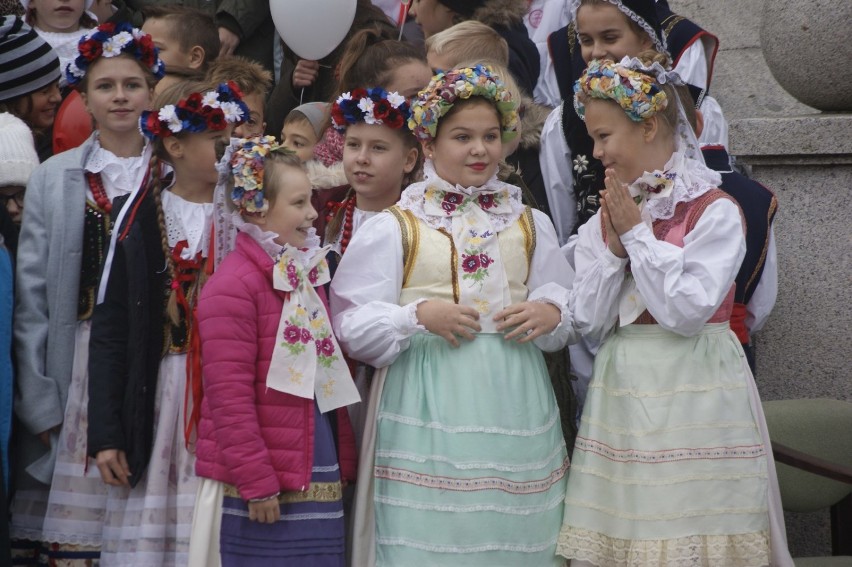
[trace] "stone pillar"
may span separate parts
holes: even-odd
[[[848,299],[852,284],[852,240],[849,215],[852,209],[852,114],[823,114],[803,117],[741,119],[730,123],[731,153],[737,156],[738,163],[750,167],[752,177],[775,191],[780,206],[774,226],[778,251],[779,281],[778,301],[765,329],[757,334],[757,382],[763,399],[776,399],[825,397],[852,400],[848,345],[852,344],[852,308]]]

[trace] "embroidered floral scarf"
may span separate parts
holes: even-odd
[[[273,269],[273,285],[275,289],[286,292],[289,296],[284,302],[267,379],[267,386],[278,391],[309,399],[315,397],[320,411],[325,412],[360,401],[360,397],[332,330],[326,309],[314,287],[329,282],[330,276],[325,257],[329,247],[313,247],[306,250],[285,246],[279,255]]]

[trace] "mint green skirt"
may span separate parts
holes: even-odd
[[[555,556],[556,543],[562,519],[568,460],[553,391],[540,350],[532,344],[519,345],[498,334],[482,334],[456,349],[435,335],[415,335],[410,346],[388,370],[378,414],[375,465],[376,554],[378,566],[551,566],[562,565],[564,560]]]

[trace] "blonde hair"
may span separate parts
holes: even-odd
[[[296,154],[282,146],[273,150],[266,156],[264,160],[263,183],[264,197],[272,206],[281,190],[281,183],[278,177],[277,172],[283,168],[293,168],[303,172],[305,171],[303,166],[300,160]]]
[[[210,83],[217,84],[232,81],[236,83],[243,95],[260,94],[264,102],[273,82],[272,74],[258,63],[245,57],[233,55],[220,57],[210,63],[206,78]]]
[[[428,38],[425,43],[427,53],[431,52],[450,59],[450,68],[459,68],[462,61],[466,61],[480,64],[486,61],[497,63],[502,66],[507,66],[509,62],[509,48],[506,40],[490,27],[478,21],[467,20],[444,30]]]

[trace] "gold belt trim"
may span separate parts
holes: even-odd
[[[278,501],[282,504],[286,503],[319,502],[333,502],[342,500],[342,487],[339,481],[334,482],[318,483],[311,483],[306,491],[281,493],[278,497]],[[224,495],[228,497],[243,499],[237,488],[232,485],[225,484]]]

